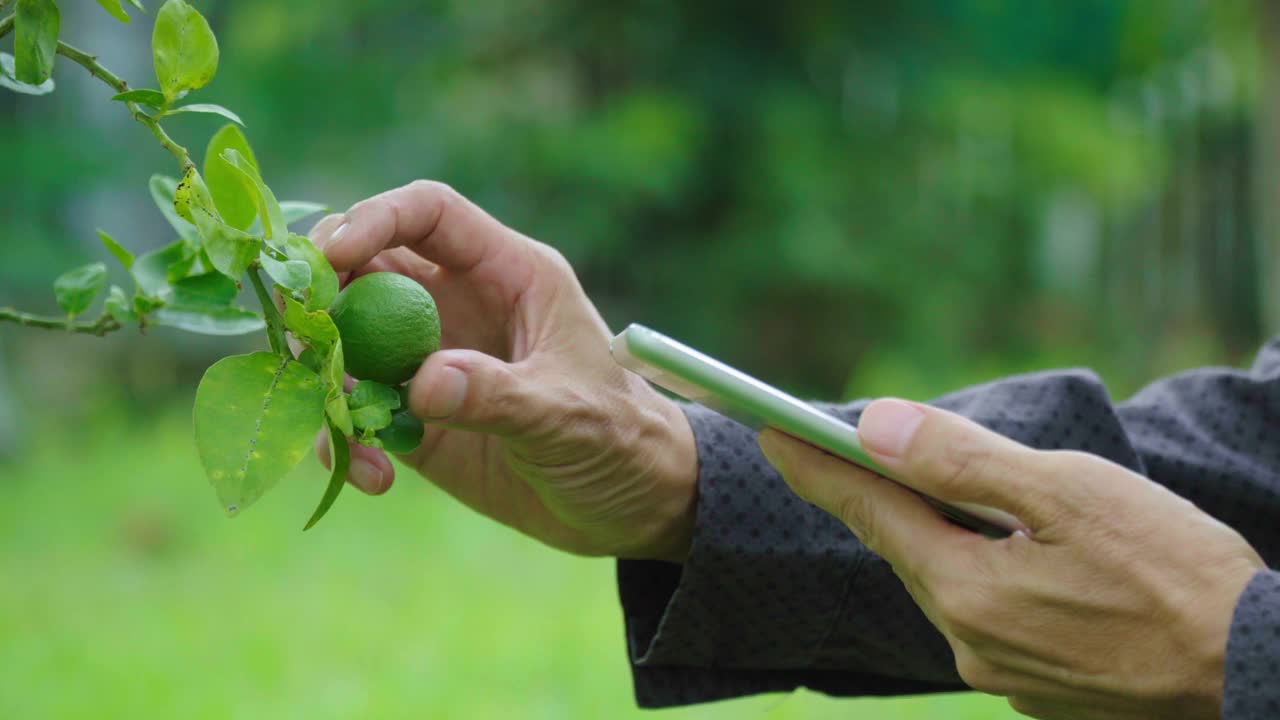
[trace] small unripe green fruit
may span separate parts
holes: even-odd
[[[411,379],[427,356],[439,349],[441,329],[439,316],[433,298],[418,282],[397,273],[382,272],[363,276],[350,283],[339,295],[329,312],[342,338],[346,372],[358,379],[375,381],[394,387]]]

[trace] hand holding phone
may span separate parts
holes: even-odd
[[[611,355],[622,366],[644,377],[650,382],[690,401],[698,403],[758,430],[771,427],[863,467],[895,480],[872,460],[862,448],[855,427],[763,382],[644,326],[633,323],[611,341]],[[1017,519],[999,510],[969,503],[948,504],[927,496],[922,496],[936,509],[959,525],[991,537],[1004,537],[1022,526]]]

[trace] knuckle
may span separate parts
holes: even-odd
[[[412,182],[409,187],[411,191],[410,196],[414,198],[414,202],[435,206],[439,208],[438,216],[443,217],[459,207],[465,200],[461,194],[450,185],[440,181],[420,179]]]
[[[840,521],[851,529],[861,542],[875,553],[879,554],[880,543],[876,519],[870,503],[864,494],[855,492],[843,493],[836,503],[835,514]]]
[[[534,244],[536,251],[543,260],[560,272],[569,275],[573,275],[574,271],[571,264],[564,254],[558,249],[552,246],[542,242],[535,241]]]
[[[1061,488],[1070,488],[1069,492],[1055,493],[1054,512],[1063,519],[1106,515],[1109,509],[1105,506],[1110,502],[1099,483],[1086,481],[1096,478],[1106,477],[1109,470],[1113,472],[1114,466],[1099,457],[1081,451],[1063,450],[1043,453],[1049,477]]]
[[[408,187],[416,194],[447,202],[462,196],[449,184],[437,180],[419,179],[410,183]]]
[[[996,479],[1013,477],[1019,470],[1015,468],[1015,460],[994,448],[971,432],[945,443],[937,457],[933,475],[934,485],[933,492],[944,500],[974,496],[975,492],[980,493]]]
[[[938,460],[940,467],[935,475],[936,491],[943,495],[957,495],[990,477],[996,462],[992,449],[977,441],[972,435],[967,434],[945,444]]]
[[[366,215],[380,217],[390,215],[394,215],[396,209],[394,203],[384,195],[378,195],[360,201],[353,206],[348,214]]]

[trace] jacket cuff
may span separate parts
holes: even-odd
[[[696,527],[689,554],[683,565],[651,561],[619,561],[618,579],[626,627],[628,651],[636,676],[636,697],[642,707],[702,701],[743,694],[792,689],[802,681],[795,672],[812,666],[843,607],[856,572],[870,554],[837,519],[793,495],[757,449],[755,431],[698,406],[687,405],[682,407],[693,429],[699,457]]]
[[[1223,712],[1223,720],[1257,720],[1280,717],[1280,633],[1280,572],[1266,570],[1256,573],[1238,600],[1229,633],[1225,665]]]

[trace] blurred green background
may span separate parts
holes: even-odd
[[[197,1],[221,37],[220,76],[198,97],[237,109],[277,194],[344,207],[366,195],[422,177],[446,180],[512,226],[562,249],[613,327],[640,320],[797,392],[824,399],[890,394],[922,398],[1009,373],[1071,365],[1095,367],[1120,399],[1157,375],[1200,364],[1243,362],[1275,323],[1280,300],[1268,279],[1277,265],[1279,82],[1265,72],[1280,60],[1280,19],[1273,4],[1240,0],[921,0],[832,3],[255,0],[241,3]],[[101,341],[0,326],[0,718],[635,717],[610,562],[561,556],[474,515],[407,473],[386,498],[347,496],[315,532],[298,533],[324,482],[313,460],[244,518],[224,521],[197,462],[187,413],[199,373],[216,358],[263,342],[128,331]],[[146,179],[172,162],[98,85],[64,61],[51,97],[0,96],[0,304],[52,312],[51,279],[75,263],[105,259],[92,230],[101,226],[136,252],[170,240],[146,193]],[[846,702],[804,692],[659,713],[667,718],[1013,718],[1002,700],[971,695]],[[63,36],[138,85],[150,83],[150,16],[122,27],[89,2],[63,2]],[[177,140],[201,148],[218,123],[192,114],[168,123]]]

